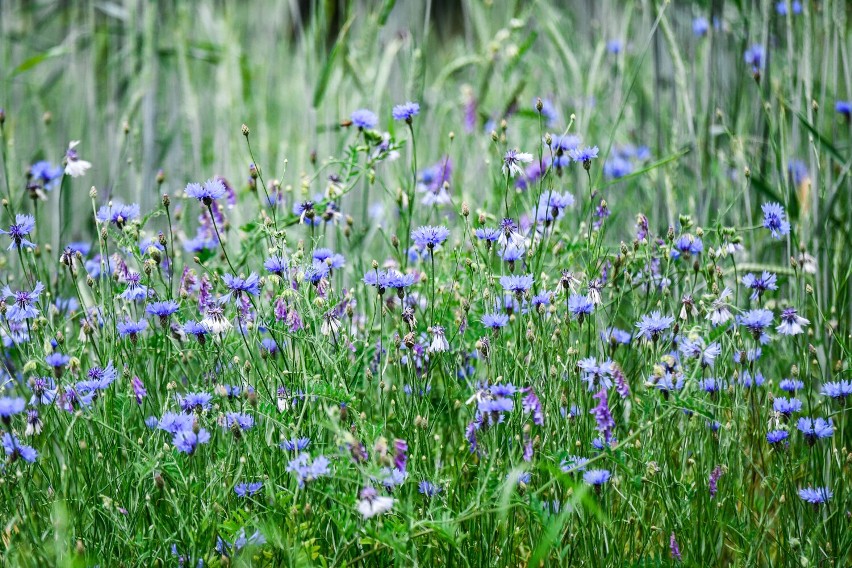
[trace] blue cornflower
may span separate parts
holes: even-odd
[[[548,224],[563,217],[566,208],[573,206],[574,202],[573,196],[569,193],[562,194],[558,192],[549,192],[540,196],[538,204],[535,211],[536,222]]]
[[[189,414],[183,414],[171,412],[165,412],[160,420],[150,423],[155,425],[150,427],[155,427],[173,435],[182,430],[192,430],[195,423],[195,417]]]
[[[724,389],[727,385],[725,381],[713,377],[709,377],[698,381],[697,387],[709,394],[713,394],[718,392]]]
[[[776,13],[779,15],[784,16],[788,14],[787,8],[787,4],[786,0],[781,0],[776,3]],[[793,0],[791,3],[791,10],[793,15],[797,15],[801,14],[802,10],[802,3],[798,0]]]
[[[263,482],[253,482],[251,483],[241,483],[236,485],[234,489],[235,492],[238,497],[245,498],[253,495],[260,491],[263,487]]]
[[[826,502],[832,498],[833,494],[828,488],[813,488],[809,487],[798,490],[798,494],[803,501],[816,505],[821,504]]]
[[[770,290],[777,290],[776,275],[764,270],[760,277],[750,273],[743,276],[741,282],[744,285],[752,290],[751,299],[756,300],[760,298],[765,291]]]
[[[804,388],[804,383],[800,380],[787,378],[780,381],[779,386],[780,389],[786,392],[795,393],[795,392]]]
[[[709,23],[707,19],[703,17],[696,17],[692,23],[692,29],[695,36],[700,37],[704,36],[709,30]]]
[[[597,425],[597,429],[601,434],[607,443],[613,438],[613,430],[616,425],[609,408],[608,404],[607,391],[603,387],[593,398],[598,399],[599,403],[590,412],[595,418]]]
[[[138,218],[140,214],[140,209],[138,204],[124,204],[117,201],[101,207],[98,211],[96,217],[99,222],[104,223],[110,223],[115,224],[119,228],[123,227],[126,223]]]
[[[811,419],[813,418],[801,417],[797,423],[797,428],[805,437],[808,442],[812,445],[818,439],[827,438],[832,436],[834,432],[833,422],[830,417],[828,420],[821,418]]]
[[[518,298],[532,287],[534,280],[532,274],[528,274],[524,275],[518,275],[500,276],[500,283],[505,291],[514,293]]]
[[[422,494],[427,497],[434,497],[442,491],[442,487],[436,485],[431,482],[427,480],[422,480],[418,485],[418,492]]]
[[[96,366],[91,368],[87,371],[87,380],[78,383],[78,389],[86,391],[103,390],[109,387],[117,378],[117,373],[110,359],[105,367],[100,367]]]
[[[821,391],[822,395],[842,401],[847,397],[852,395],[852,381],[838,381],[834,382],[829,382],[824,384]]]
[[[11,417],[24,411],[26,403],[24,398],[16,397],[4,397],[0,397],[0,419],[9,424]]]
[[[626,345],[630,344],[632,337],[630,332],[617,328],[611,327],[600,333],[601,339],[609,343],[617,345]]]
[[[581,322],[583,321],[584,317],[593,313],[594,309],[594,304],[587,296],[579,294],[572,294],[568,299],[567,305],[569,312]]]
[[[224,274],[223,279],[227,287],[237,298],[244,293],[257,296],[260,292],[259,281],[259,275],[253,272],[246,278],[240,276],[236,276],[229,274]]]
[[[584,471],[589,459],[583,457],[571,455],[563,459],[560,463],[560,469],[566,473],[571,472]]]
[[[594,486],[600,486],[608,482],[611,477],[610,471],[603,469],[594,469],[584,472],[583,479],[586,484]]]
[[[744,53],[744,62],[752,66],[752,70],[755,72],[759,71],[763,67],[765,52],[763,45],[755,43],[750,46]]]
[[[5,452],[10,461],[14,461],[19,458],[20,458],[29,463],[34,463],[38,456],[38,451],[27,445],[21,444],[18,438],[12,434],[4,432],[2,441]]]
[[[184,412],[189,413],[196,411],[200,411],[209,410],[212,405],[212,396],[210,393],[202,392],[189,392],[184,395],[176,395],[177,401]]]
[[[304,278],[316,286],[324,278],[330,274],[330,267],[324,262],[314,261],[311,266],[305,269]]]
[[[773,238],[778,239],[785,235],[789,234],[790,230],[790,223],[786,221],[784,207],[777,203],[763,203],[762,210],[764,214],[763,227],[769,230]]]
[[[789,433],[784,430],[775,430],[767,433],[766,437],[768,442],[773,445],[778,444],[785,441],[789,437]]]
[[[55,372],[60,372],[70,361],[70,356],[68,356],[59,352],[55,352],[50,354],[45,357],[45,363],[54,369]]]
[[[119,297],[127,301],[138,301],[147,299],[152,292],[149,288],[141,283],[141,274],[134,272],[132,272],[125,277],[127,287],[119,295]]]
[[[498,251],[498,255],[504,262],[508,263],[510,267],[510,271],[514,271],[514,264],[522,259],[526,252],[525,248],[509,245]]]
[[[210,433],[202,427],[197,433],[192,430],[181,430],[176,433],[173,438],[173,444],[180,452],[192,455],[199,444],[205,444],[209,442],[210,438]]]
[[[603,171],[605,176],[610,179],[620,179],[634,172],[634,164],[628,159],[619,155],[611,155],[604,163]]]
[[[352,124],[361,129],[370,129],[375,128],[378,123],[378,117],[372,111],[365,109],[358,109],[351,113],[350,117]]]
[[[765,383],[765,378],[759,370],[752,376],[751,372],[747,369],[743,370],[738,380],[739,384],[747,388],[751,388],[755,386],[761,386]]]
[[[412,231],[411,236],[416,246],[423,248],[427,248],[430,250],[446,241],[450,233],[449,229],[443,226],[422,226]]]
[[[511,177],[524,174],[523,166],[520,164],[530,163],[534,160],[532,154],[519,151],[515,149],[508,149],[504,155],[503,160],[502,173]]]
[[[420,111],[420,107],[418,103],[409,101],[403,104],[394,106],[392,110],[392,115],[395,120],[404,121],[409,124],[411,124],[413,117],[418,115]]]
[[[35,247],[34,243],[25,238],[28,235],[35,229],[35,219],[32,215],[18,214],[15,217],[15,223],[10,226],[8,231],[0,229],[0,234],[8,234],[12,242],[11,242],[7,250],[12,250],[14,247],[19,249],[24,247],[31,248]]]
[[[40,161],[31,165],[29,171],[30,177],[42,186],[45,190],[50,191],[54,189],[64,172],[62,166],[55,166],[47,161]]]
[[[123,338],[129,336],[130,340],[134,343],[138,340],[138,335],[146,329],[149,323],[146,320],[143,319],[138,321],[127,320],[117,324],[117,329],[119,336]]]
[[[588,384],[589,393],[597,388],[609,389],[612,385],[612,376],[614,367],[612,361],[605,361],[598,363],[597,359],[593,357],[588,357],[578,361],[577,366],[580,370],[581,374],[581,379]]]
[[[375,269],[377,270],[370,270],[366,272],[362,280],[366,285],[375,287],[380,295],[384,294],[385,290],[389,285],[389,279],[387,271]]]
[[[675,247],[671,252],[670,257],[677,259],[684,255],[688,256],[700,254],[704,248],[702,239],[689,233],[681,235],[675,243]]]
[[[273,274],[281,275],[289,270],[289,263],[287,259],[282,256],[271,256],[265,260],[264,267],[267,271]]]
[[[396,270],[389,270],[387,274],[387,287],[392,288],[397,290],[398,297],[404,297],[404,290],[414,284],[417,279],[417,275],[414,273],[408,273],[404,274]]]
[[[12,292],[8,284],[0,291],[0,295],[5,298],[13,298],[14,302],[8,306],[5,316],[9,321],[17,322],[38,317],[41,313],[33,304],[38,300],[41,293],[44,289],[44,285],[40,282],[37,282],[32,292],[26,291],[22,291]]]
[[[738,323],[746,328],[751,332],[755,339],[758,339],[763,345],[769,341],[768,335],[764,331],[769,327],[773,324],[773,315],[772,311],[764,309],[754,309],[748,311],[737,317]]]
[[[188,197],[196,199],[209,207],[213,201],[226,196],[227,191],[223,182],[217,178],[206,180],[203,185],[198,183],[191,183],[187,184],[185,191]]]
[[[658,311],[654,311],[649,314],[641,317],[640,321],[635,324],[640,332],[640,336],[644,337],[648,340],[656,342],[664,331],[668,329],[674,321],[675,318],[670,316],[664,316]]]
[[[32,393],[29,403],[32,406],[39,405],[48,405],[52,403],[56,397],[57,391],[54,380],[50,377],[34,377],[29,382],[29,386]]]
[[[208,327],[194,320],[190,320],[185,323],[183,327],[183,331],[187,336],[191,335],[195,337],[200,343],[204,343],[206,340],[205,336],[209,333]]]
[[[597,146],[590,147],[576,148],[570,151],[569,154],[572,160],[582,163],[584,168],[588,170],[591,164],[591,160],[598,158],[598,154],[599,150]]]
[[[508,324],[509,318],[506,314],[498,313],[490,313],[483,315],[481,321],[486,327],[496,331],[502,328]]]
[[[305,449],[309,446],[311,442],[310,438],[303,437],[301,438],[294,438],[287,440],[285,440],[279,444],[280,448],[286,451],[301,451]]]
[[[229,412],[225,416],[225,422],[224,426],[226,429],[230,428],[236,430],[250,430],[254,425],[254,417],[245,413]]]
[[[619,39],[609,39],[606,45],[607,51],[613,54],[619,54],[623,49],[623,42]]]
[[[312,256],[314,261],[322,262],[328,265],[330,269],[339,269],[344,267],[345,263],[345,259],[342,254],[334,253],[331,249],[325,248],[318,248],[313,251]]]
[[[321,455],[311,460],[310,455],[306,453],[302,453],[288,463],[286,470],[292,473],[296,476],[299,487],[304,487],[305,482],[311,481],[319,477],[329,475],[330,473],[330,461],[326,457]]]
[[[490,245],[490,243],[497,241],[500,236],[501,232],[497,229],[486,227],[482,228],[476,229],[474,233],[476,237],[480,240],[486,241],[486,244]]]
[[[837,100],[835,104],[835,109],[837,113],[841,114],[848,119],[852,114],[852,101],[847,101]]]
[[[150,315],[159,317],[163,325],[165,326],[169,316],[178,311],[179,307],[178,303],[173,300],[169,300],[165,301],[161,301],[149,303],[146,307],[146,312]]]
[[[791,398],[779,397],[774,399],[773,404],[773,410],[786,417],[790,417],[793,413],[801,411],[802,403],[798,398]]]

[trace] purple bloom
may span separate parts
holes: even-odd
[[[784,209],[779,203],[763,203],[762,210],[764,214],[763,227],[769,230],[773,238],[778,239],[785,235],[789,234],[790,230],[790,223],[786,221]]]
[[[311,441],[309,438],[304,437],[300,438],[294,438],[287,440],[285,440],[278,445],[282,450],[289,451],[301,451],[305,449],[310,445]]]
[[[178,303],[173,300],[169,300],[165,301],[161,301],[149,303],[146,307],[146,311],[149,315],[158,316],[161,320],[166,319],[171,315],[178,311],[179,307]]]
[[[575,148],[568,153],[573,161],[582,163],[584,167],[588,169],[588,165],[590,165],[592,159],[597,159],[599,150],[597,146],[591,147]]]
[[[28,173],[32,180],[48,191],[54,189],[64,173],[62,166],[55,166],[47,161],[40,161],[31,165]]]
[[[780,381],[779,386],[780,389],[786,392],[794,393],[798,390],[804,389],[804,384],[802,381],[795,379],[788,379],[790,378]]]
[[[289,267],[288,261],[282,256],[270,256],[264,263],[264,268],[269,272],[273,274],[281,275],[287,271]]]
[[[260,491],[263,487],[263,482],[253,482],[251,483],[242,483],[238,484],[233,488],[237,496],[243,498],[249,497],[255,494]]]
[[[198,183],[190,183],[186,186],[185,191],[188,197],[196,199],[201,202],[206,206],[210,207],[214,201],[226,196],[227,191],[223,182],[217,178],[206,180],[203,185]]]
[[[143,400],[147,396],[147,392],[142,381],[136,376],[134,376],[131,382],[131,384],[137,404],[141,405]]]
[[[746,312],[737,318],[739,324],[747,328],[752,334],[754,338],[759,340],[763,344],[767,343],[769,339],[765,332],[766,328],[771,327],[773,320],[773,314],[770,310],[760,309],[754,309]]]
[[[751,273],[745,275],[741,281],[741,283],[752,290],[751,299],[756,300],[760,298],[765,291],[770,290],[777,290],[776,277],[775,275],[767,271],[763,271],[761,276],[759,277]]]
[[[595,469],[584,472],[583,479],[586,484],[594,486],[600,486],[608,482],[611,477],[610,471],[603,469]]]
[[[787,0],[781,0],[776,3],[776,12],[778,15],[785,16],[788,14],[787,5]],[[791,5],[792,15],[797,15],[801,14],[802,10],[802,3],[798,0],[792,0]]]
[[[173,438],[173,444],[180,452],[192,455],[199,444],[205,444],[209,442],[210,438],[209,432],[201,427],[197,433],[192,430],[181,430],[176,433]]]
[[[26,403],[24,398],[16,397],[14,398],[13,397],[0,397],[0,418],[8,424],[10,421],[11,417],[24,411]]]
[[[608,406],[607,393],[605,389],[601,389],[593,398],[598,399],[600,403],[589,412],[595,417],[597,425],[597,429],[601,434],[608,443],[612,438],[613,430],[615,426],[614,420]]]
[[[236,276],[229,274],[224,274],[223,279],[228,289],[237,297],[244,293],[257,296],[260,292],[259,281],[259,276],[253,272],[246,278],[240,276]]]
[[[0,292],[4,298],[13,298],[13,303],[8,306],[5,316],[9,321],[18,322],[38,317],[41,313],[33,304],[38,300],[40,295],[44,291],[44,286],[41,282],[37,282],[32,292],[26,291],[22,291],[12,292],[7,284]]]
[[[212,395],[205,392],[189,392],[184,395],[176,395],[176,399],[184,412],[189,413],[196,411],[200,411],[209,410],[212,405]]]
[[[395,120],[404,121],[411,125],[413,117],[418,115],[420,111],[420,107],[418,103],[414,102],[406,102],[406,103],[394,106],[392,110],[392,115]]]
[[[344,267],[345,263],[345,259],[343,255],[335,253],[330,249],[326,248],[318,248],[313,251],[312,258],[316,261],[322,262],[328,265],[330,269],[339,269]]]
[[[797,423],[797,428],[805,437],[810,444],[814,444],[816,440],[831,437],[834,432],[833,422],[830,417],[828,420],[821,418],[811,419],[813,418],[801,417]]]
[[[762,69],[765,56],[765,51],[762,45],[757,43],[752,45],[744,52],[744,61],[748,64],[752,66],[752,70],[756,72]]]
[[[101,207],[98,211],[96,217],[99,222],[104,223],[111,223],[120,228],[124,226],[127,222],[131,221],[139,217],[140,213],[140,209],[138,204],[133,204],[127,205],[117,201]]]
[[[640,332],[640,335],[651,341],[657,341],[663,332],[668,329],[673,322],[675,318],[670,316],[664,316],[658,311],[654,311],[647,315],[643,315],[639,322],[635,323]]]
[[[718,481],[721,477],[723,475],[723,471],[721,467],[716,465],[709,476],[708,487],[711,500],[716,496],[718,489]]]
[[[534,424],[540,426],[544,424],[544,417],[541,402],[531,387],[528,387],[522,390],[525,394],[522,400],[522,408],[525,414],[532,414]]]
[[[789,433],[784,430],[775,430],[767,433],[766,437],[768,442],[773,445],[778,444],[784,441],[789,437]]]
[[[254,425],[254,417],[245,413],[229,412],[225,416],[225,422],[224,427],[236,430],[250,430]]]
[[[821,393],[825,396],[842,401],[847,397],[852,395],[852,381],[837,381],[835,382],[830,382],[823,384]]]
[[[325,456],[319,455],[311,461],[310,455],[306,453],[302,453],[288,463],[286,470],[292,473],[296,476],[299,487],[304,487],[305,482],[311,481],[319,477],[329,475],[330,471],[329,466],[330,462]]]
[[[813,488],[809,487],[798,490],[798,494],[803,501],[816,505],[824,503],[831,499],[833,493],[827,488]]]
[[[496,331],[500,329],[508,324],[509,318],[506,314],[498,313],[491,313],[483,315],[481,321],[486,327]]]
[[[779,397],[774,399],[773,404],[773,410],[786,417],[790,417],[793,413],[801,411],[802,403],[798,398],[789,398]]]
[[[52,403],[56,396],[57,392],[56,386],[54,380],[50,377],[38,377],[31,379],[29,384],[32,394],[29,403],[32,407],[39,404],[44,405],[48,405]]]
[[[131,320],[124,321],[117,324],[117,329],[119,336],[123,338],[129,336],[132,342],[136,342],[139,334],[143,332],[148,327],[148,322],[144,319],[135,322]]]
[[[568,299],[567,305],[570,313],[582,322],[585,316],[592,314],[594,310],[594,303],[586,296],[578,294],[572,294]]]
[[[8,231],[0,230],[0,234],[7,234],[12,241],[7,250],[12,250],[14,247],[19,249],[23,247],[32,248],[36,245],[24,237],[28,235],[35,229],[35,219],[32,215],[17,214],[15,217],[15,223],[10,226]]]
[[[418,485],[418,492],[422,494],[427,497],[433,497],[440,493],[442,490],[441,486],[436,485],[429,481],[423,479]]]
[[[38,456],[38,451],[27,445],[21,444],[18,438],[12,434],[4,432],[2,440],[5,453],[9,460],[10,461],[14,461],[19,458],[20,458],[29,463],[34,463]]]
[[[841,114],[848,119],[852,116],[852,101],[847,101],[837,100],[835,105],[835,109],[837,113]]]
[[[378,117],[372,111],[365,109],[358,109],[351,113],[350,117],[352,124],[361,129],[370,129],[375,128],[378,123]]]
[[[440,226],[423,226],[416,229],[412,232],[411,236],[416,246],[423,248],[433,249],[444,242],[449,237],[450,231],[446,227]]]
[[[679,546],[677,542],[676,537],[673,531],[670,536],[670,551],[672,560],[681,561],[682,557]]]
[[[531,288],[534,280],[532,274],[518,275],[500,276],[500,283],[504,290],[508,292],[512,292],[518,297]]]
[[[696,17],[692,23],[692,28],[694,36],[701,37],[706,35],[709,30],[709,23],[707,19],[703,17]]]

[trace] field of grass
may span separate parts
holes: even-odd
[[[0,4],[0,308],[1,382],[0,559],[9,566],[851,566],[852,562],[852,424],[852,180],[852,46],[846,3],[839,0],[344,1],[338,0],[150,2],[141,0],[77,2],[7,0]]]

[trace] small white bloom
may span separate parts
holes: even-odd
[[[357,509],[362,516],[366,519],[372,518],[377,515],[382,514],[392,509],[394,502],[394,498],[383,496],[377,496],[371,499],[363,499],[358,502]]]

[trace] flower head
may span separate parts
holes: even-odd
[[[71,141],[66,152],[65,161],[65,174],[75,178],[84,175],[92,165],[90,162],[80,159],[75,148],[79,145],[80,141]]]
[[[809,320],[803,317],[799,316],[795,308],[790,307],[783,310],[779,317],[781,323],[776,327],[776,331],[782,335],[798,335],[804,332],[803,327],[809,324]]]
[[[10,226],[8,231],[0,229],[0,234],[5,234],[10,236],[11,242],[7,250],[11,250],[14,248],[34,248],[35,244],[24,237],[31,233],[35,227],[35,219],[32,215],[18,214],[15,217],[15,223]]]
[[[448,228],[441,226],[423,226],[414,230],[411,235],[412,239],[417,247],[432,249],[441,244],[449,237],[450,232]]]
[[[420,107],[418,103],[409,101],[403,104],[394,106],[392,110],[392,115],[395,120],[402,121],[410,124],[412,121],[414,116],[418,115],[420,111]]]
[[[664,316],[658,311],[654,311],[649,314],[642,316],[639,322],[636,323],[636,327],[639,329],[640,335],[650,341],[657,341],[664,331],[668,329],[676,318],[669,316]]]
[[[584,472],[583,479],[586,484],[594,486],[601,486],[608,482],[611,477],[611,474],[609,470],[601,469],[592,469]]]
[[[8,306],[5,316],[9,321],[18,322],[38,317],[41,313],[34,305],[38,300],[40,295],[44,290],[44,285],[38,281],[32,291],[22,291],[12,292],[7,284],[0,292],[4,298],[13,298],[13,303]]]
[[[769,230],[773,238],[778,239],[790,233],[790,224],[786,219],[784,207],[777,203],[763,203],[762,210],[764,214],[763,227]]]
[[[375,128],[378,123],[378,119],[375,113],[366,109],[359,109],[352,112],[350,116],[353,125],[361,129],[370,129]]]
[[[226,196],[227,192],[225,185],[219,178],[213,178],[206,181],[203,185],[199,183],[191,183],[187,184],[185,191],[188,197],[196,199],[201,202],[206,206],[211,206],[214,201]]]
[[[819,488],[821,487],[813,488],[809,487],[798,490],[798,494],[803,501],[816,505],[824,503],[831,499],[833,493],[827,488]]]

